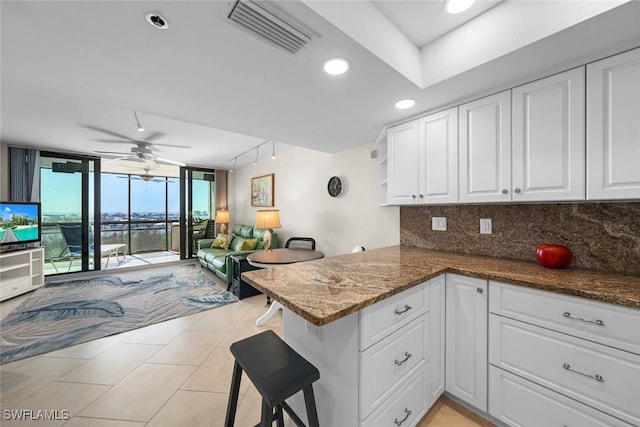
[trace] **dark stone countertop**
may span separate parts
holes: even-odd
[[[534,262],[521,261],[428,250],[409,246],[393,246],[284,266],[242,273],[243,279],[313,324],[321,326],[343,317],[439,275],[447,272],[519,285],[636,308],[640,310],[640,277],[573,268],[561,269],[548,269]]]

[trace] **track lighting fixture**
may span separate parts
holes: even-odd
[[[144,131],[144,127],[143,127],[138,118],[137,113],[138,112],[134,111],[134,116],[136,121],[137,129],[140,132]]]
[[[275,152],[275,141],[271,140],[266,140],[258,145],[243,152],[229,159],[229,161],[234,161],[234,165],[232,169],[229,170],[229,172],[233,172],[236,168],[238,160],[240,157],[254,150],[256,151],[255,159],[253,163],[255,165],[257,165],[259,157],[259,148],[264,145],[270,142],[272,143],[272,159],[276,159]]]

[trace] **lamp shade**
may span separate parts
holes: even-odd
[[[257,210],[256,217],[255,228],[282,228],[279,215],[279,210]]]
[[[225,210],[218,210],[216,211],[216,215],[215,222],[218,223],[223,224],[227,224],[230,222],[230,218],[229,211]]]

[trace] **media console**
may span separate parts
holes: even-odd
[[[35,247],[22,250],[0,253],[0,301],[31,291],[44,285],[44,247]]]

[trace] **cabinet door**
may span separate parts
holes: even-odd
[[[513,192],[512,201],[524,201],[585,200],[585,157],[584,66],[539,80],[513,89]]]
[[[418,192],[419,166],[420,161],[418,143],[418,120],[390,128],[387,133],[388,167],[388,204],[413,204],[417,198]]]
[[[458,201],[458,141],[457,132],[458,126],[457,119],[458,113],[456,107],[419,119],[419,155],[421,168],[419,170],[419,184],[418,203],[432,204],[437,203],[450,203]]]
[[[427,350],[429,363],[429,374],[426,383],[426,409],[430,408],[444,391],[445,383],[445,281],[445,274],[429,280],[426,290],[424,291],[429,293],[429,311],[430,318]]]
[[[460,160],[459,164],[460,180],[460,202],[498,202],[511,200],[511,91],[506,91],[459,106],[459,138]]]
[[[488,314],[487,281],[447,273],[446,281],[446,391],[475,407],[483,411],[487,411],[487,318]]]
[[[587,199],[640,199],[640,49],[631,51],[587,65]]]

